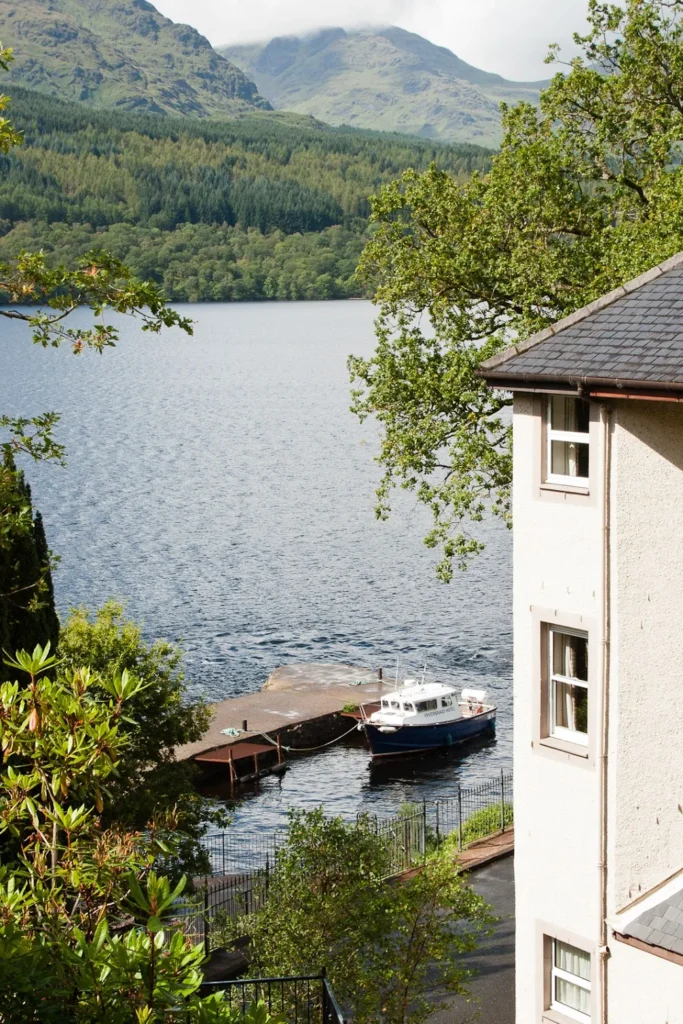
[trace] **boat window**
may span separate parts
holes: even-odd
[[[397,701],[391,701],[391,708],[396,709],[400,709],[400,703]]]
[[[412,704],[410,703],[404,703],[403,708],[404,711],[408,712],[412,712],[415,710]]]
[[[452,707],[452,700],[451,696],[445,696],[441,698],[441,706],[445,708],[446,707]]]
[[[383,699],[381,702],[381,706],[384,708],[388,708],[389,706],[389,701]]]
[[[434,710],[436,710],[438,706],[437,699],[432,699],[417,703],[416,708],[418,712],[424,712]]]

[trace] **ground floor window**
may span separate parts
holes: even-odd
[[[590,954],[578,948],[556,939],[551,939],[552,950],[551,955],[550,1004],[549,1008],[559,1011],[566,1016],[583,1024],[590,1024],[591,1020],[590,1008],[591,1000],[591,959]]]

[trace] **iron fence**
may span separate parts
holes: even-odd
[[[173,923],[180,927],[193,944],[203,944],[207,956],[221,943],[216,937],[215,926],[218,918],[223,917],[226,921],[254,913],[262,907],[268,894],[270,871],[267,867],[246,873],[221,876],[209,876],[193,880],[193,892],[179,904]]]
[[[245,979],[208,983],[202,985],[202,994],[224,990],[229,1007],[244,1013],[252,1003],[263,1002],[271,1015],[283,1015],[288,1024],[345,1024],[342,1012],[324,973],[320,975],[257,979]]]
[[[256,870],[265,869],[273,864],[278,849],[287,834],[282,830],[266,833],[225,830],[219,832],[209,833],[202,838],[202,846],[210,861],[212,875],[238,874]]]
[[[390,819],[368,818],[385,844],[387,852],[387,878],[425,863],[427,856],[446,842],[459,852],[476,841],[504,831],[513,824],[513,775],[502,771],[498,777],[471,787],[459,786],[454,797],[408,805]],[[203,837],[202,844],[210,859],[212,875],[194,881],[195,892],[177,919],[185,932],[194,942],[203,943],[208,954],[213,947],[212,923],[218,914],[231,919],[258,911],[267,896],[271,873],[276,864],[278,852],[285,840],[287,834],[282,830],[270,833],[216,832]]]
[[[450,798],[407,805],[392,819],[371,818],[378,835],[383,837],[387,847],[389,876],[395,875],[424,863],[427,855],[448,841],[460,852],[472,843],[504,831],[513,824],[512,786],[514,775],[502,771],[498,777],[472,787],[458,787],[456,795]]]

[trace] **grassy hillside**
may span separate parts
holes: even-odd
[[[123,258],[142,276],[162,283],[169,298],[179,301],[348,297],[361,294],[354,270],[367,233],[368,195],[408,167],[425,168],[433,161],[461,177],[488,166],[491,153],[475,146],[445,146],[403,136],[329,128],[311,120],[294,125],[272,114],[259,114],[229,123],[96,111],[20,89],[12,89],[11,118],[24,133],[25,145],[0,158],[0,260],[23,249],[45,248],[55,260],[69,260],[95,246],[106,248]]]
[[[97,106],[199,117],[233,117],[252,109],[270,107],[244,73],[214,51],[207,39],[187,25],[178,25],[159,14],[147,0],[0,0],[0,40],[14,49],[15,60],[8,81],[47,93]]]
[[[219,51],[244,70],[274,107],[312,115],[332,124],[404,132],[429,138],[496,146],[500,139],[499,103],[514,103],[521,99],[536,102],[542,83],[515,83],[471,66],[446,49],[397,27],[351,31],[331,28],[306,37],[278,37],[263,45],[219,47]]]

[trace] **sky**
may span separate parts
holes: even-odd
[[[436,44],[446,46],[463,59],[480,68],[498,73],[509,79],[528,80],[547,78],[552,71],[543,62],[549,43],[558,42],[569,57],[573,52],[572,33],[584,29],[587,0],[151,0],[160,12],[176,21],[188,23],[207,36],[213,45],[266,40],[276,35],[299,34],[326,26],[397,25],[424,36]]]

